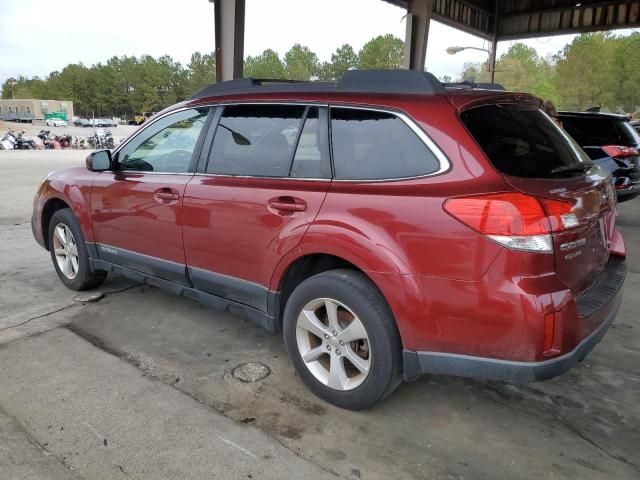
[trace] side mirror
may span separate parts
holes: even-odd
[[[89,171],[97,172],[104,171],[112,169],[113,160],[110,150],[100,150],[90,154],[86,159],[86,166]]]

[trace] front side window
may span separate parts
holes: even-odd
[[[208,109],[190,109],[168,115],[154,123],[130,141],[123,149],[119,151],[117,160],[122,170],[128,170],[171,173],[179,173],[188,172],[194,150],[199,137],[206,120]]]
[[[402,119],[391,113],[360,109],[340,108],[331,108],[331,133],[335,174],[336,179],[357,180],[373,180],[406,178],[426,175],[438,171],[440,167],[439,161],[423,142]]]
[[[305,110],[305,106],[299,105],[234,105],[225,107],[217,127],[206,172],[209,173],[227,175],[238,175],[272,177],[288,177],[292,155]]]

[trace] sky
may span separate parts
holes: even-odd
[[[206,0],[111,0],[104,2],[81,0],[0,0],[0,82],[18,75],[46,77],[50,72],[61,69],[68,64],[81,62],[87,65],[105,61],[114,56],[149,54],[155,56],[167,54],[186,65],[193,51],[209,52],[214,50],[214,31],[213,4]],[[306,45],[323,61],[328,61],[336,48],[347,42],[357,51],[374,36],[390,33],[404,39],[404,10],[379,0],[246,0],[245,55],[256,55],[270,47],[282,56],[295,43]],[[427,52],[427,69],[439,77],[446,75],[457,78],[466,62],[480,62],[486,59],[487,53],[471,50],[448,56],[444,49],[449,46],[466,46],[489,47],[481,39],[432,21]],[[572,34],[523,41],[544,56],[553,55],[572,40]],[[506,51],[513,42],[499,42],[498,56]],[[629,33],[623,29],[617,33]]]

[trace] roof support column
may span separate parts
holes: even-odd
[[[405,68],[415,70],[424,71],[427,46],[430,22],[433,6],[433,0],[408,0],[406,20],[405,47],[404,64]]]
[[[493,33],[491,41],[490,56],[489,60],[490,82],[495,84],[495,74],[498,37],[499,6],[498,0],[496,0],[493,21]]]
[[[245,10],[245,0],[208,0],[214,3],[215,33],[216,82],[242,78],[243,74],[244,40]]]

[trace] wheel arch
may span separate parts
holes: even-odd
[[[356,263],[351,259],[324,251],[299,253],[299,254],[291,258],[283,265],[279,265],[279,274],[273,279],[271,291],[278,292],[275,308],[275,315],[278,326],[282,326],[284,310],[289,297],[295,288],[306,279],[323,272],[338,269],[346,269],[358,272],[365,276],[378,291],[388,307],[394,318],[396,328],[401,331],[402,329],[391,303],[385,294],[386,286],[380,284],[363,266]]]
[[[67,208],[71,209],[70,205],[65,201],[58,197],[51,197],[44,203],[41,213],[41,220],[42,238],[46,249],[50,251],[49,238],[49,227],[51,219],[56,211]]]

